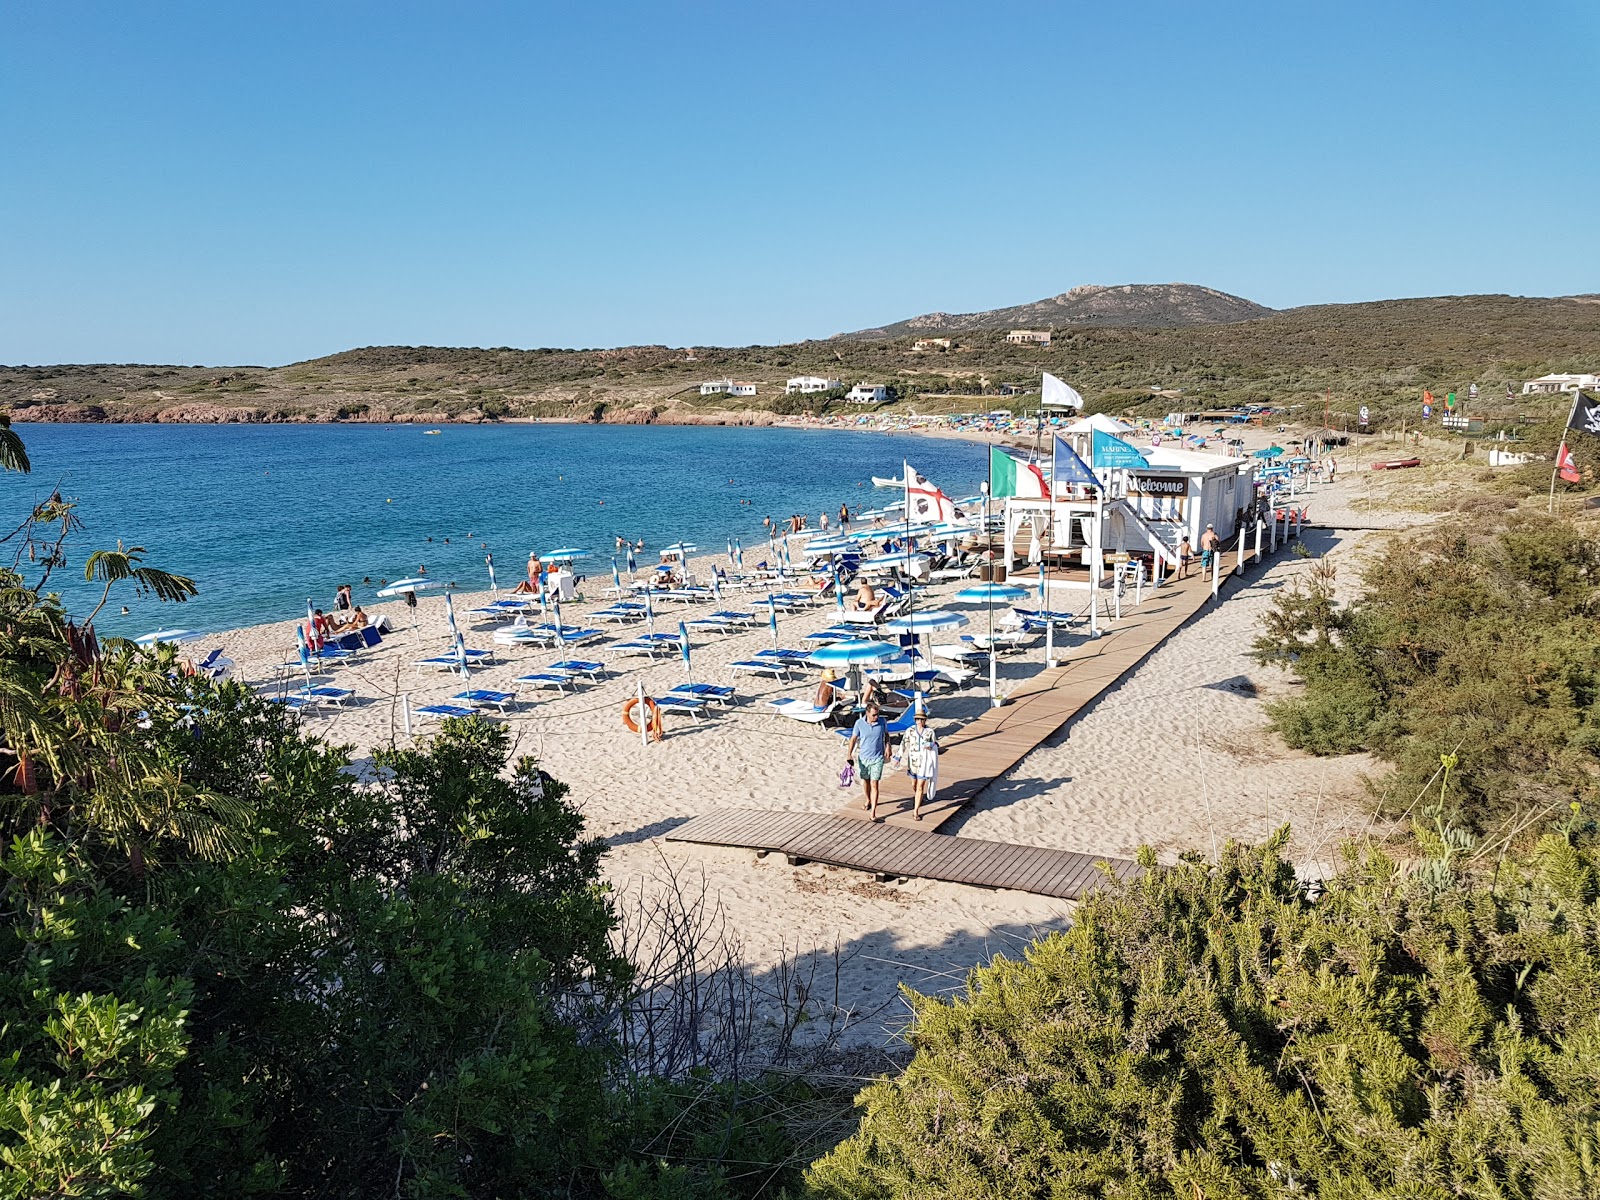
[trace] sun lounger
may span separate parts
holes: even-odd
[[[809,644],[820,645],[843,640],[853,640],[870,631],[848,624],[841,625],[837,624],[826,629],[805,636],[802,640]]]
[[[592,614],[592,619],[617,623],[632,623],[645,621],[646,613],[643,604],[615,604]]]
[[[598,681],[605,673],[606,668],[603,662],[595,660],[586,660],[568,659],[553,664],[547,669],[553,672],[562,672],[572,675],[583,675],[594,681]]]
[[[790,664],[775,659],[755,659],[730,663],[730,670],[736,673],[748,673],[768,675],[787,681],[790,677]]]
[[[656,594],[661,598],[677,600],[689,603],[699,603],[713,598],[713,594],[709,588],[703,587],[685,587],[669,589]]]
[[[768,701],[768,705],[776,714],[790,719],[812,724],[821,724],[827,721],[835,712],[839,706],[837,701],[821,708],[800,698]]]
[[[488,689],[471,689],[456,694],[452,699],[466,702],[474,708],[493,705],[503,715],[506,711],[506,706],[515,701],[515,694]]]
[[[691,696],[667,694],[663,696],[653,698],[655,703],[661,711],[687,713],[698,722],[710,706],[709,700]]]
[[[1023,630],[1011,631],[997,630],[992,634],[961,635],[961,641],[985,652],[992,646],[996,653],[1005,653],[1015,651],[1037,643],[1038,633]]]
[[[604,631],[598,629],[564,626],[554,640],[553,644],[568,646],[580,645],[605,636]]]
[[[416,714],[436,719],[481,717],[484,715],[480,710],[470,707],[455,704],[439,703],[420,707],[414,710]]]
[[[564,671],[546,671],[544,672],[534,672],[518,676],[513,682],[530,687],[547,688],[555,688],[565,695],[569,689],[576,690],[577,681],[572,674]]]
[[[767,659],[802,665],[812,652],[808,650],[784,648],[758,650],[754,657],[760,659]]]
[[[468,615],[481,621],[495,620],[526,611],[528,605],[522,600],[501,599],[469,610]]]
[[[975,661],[986,656],[977,647],[967,644],[953,643],[932,644],[931,651],[935,657],[948,659],[959,662]]]
[[[459,665],[456,653],[453,651],[419,660],[414,664],[419,672],[424,668],[443,669],[454,669]],[[492,651],[485,649],[466,649],[465,654],[468,666],[480,665],[493,659]]]
[[[705,683],[684,683],[669,689],[669,695],[693,697],[724,705],[734,697],[735,689],[730,686]]]
[[[495,630],[491,638],[496,645],[515,646],[519,645],[546,646],[553,642],[554,635],[548,631],[525,626],[508,626]]]
[[[659,642],[639,638],[614,644],[609,648],[611,652],[631,656],[646,655],[655,658],[658,654],[673,653],[673,646]]]
[[[325,702],[342,707],[345,702],[355,696],[354,690],[332,686],[306,686],[296,691],[293,695],[311,699],[318,703]]]

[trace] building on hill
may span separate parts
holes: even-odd
[[[998,394],[1003,397],[1024,395],[1039,390],[1036,386],[1024,383],[1001,383],[998,388]]]
[[[1522,395],[1570,393],[1579,390],[1589,390],[1600,388],[1600,375],[1592,373],[1584,374],[1551,374],[1523,383]]]
[[[723,379],[713,381],[703,382],[699,387],[699,393],[703,396],[730,394],[734,385],[732,379]]]
[[[881,403],[888,400],[888,388],[884,385],[861,382],[854,386],[845,396],[845,400],[852,403]]]
[[[757,393],[757,386],[755,382],[739,381],[733,381],[726,394],[742,397],[754,397]]]
[[[918,339],[913,344],[911,348],[914,353],[921,353],[933,351],[949,351],[953,346],[953,340],[944,337]]]
[[[842,380],[811,376],[801,376],[788,379],[785,389],[785,394],[807,394],[831,390],[843,386]]]
[[[1006,342],[1015,345],[1034,345],[1048,347],[1051,343],[1051,335],[1050,331],[1026,330],[1010,330],[1006,336]]]

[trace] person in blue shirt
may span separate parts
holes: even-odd
[[[887,755],[888,725],[882,718],[877,704],[869,702],[862,717],[858,719],[852,729],[847,748],[847,761],[854,760],[857,773],[863,785],[865,807],[869,810],[870,818],[875,821],[881,780]]]

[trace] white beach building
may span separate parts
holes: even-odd
[[[730,394],[734,386],[734,382],[729,378],[701,383],[699,387],[699,395],[706,396],[725,394]]]
[[[1006,336],[1006,342],[1015,345],[1035,345],[1048,347],[1051,343],[1051,331],[1029,330],[1010,330]]]
[[[745,381],[733,381],[727,390],[727,394],[742,397],[754,397],[757,393],[757,383]]]
[[[1052,499],[1007,499],[1005,513],[1005,546],[1008,563],[1027,557],[1036,534],[1045,553],[1072,558],[1090,566],[1097,550],[1102,554],[1160,555],[1169,569],[1176,564],[1176,547],[1186,534],[1197,554],[1206,526],[1210,524],[1225,544],[1238,536],[1241,521],[1255,499],[1252,461],[1173,448],[1139,447],[1149,467],[1095,470],[1104,493],[1064,483],[1054,484]],[[1087,441],[1092,435],[1084,435],[1083,459],[1090,462]]]
[[[845,400],[852,403],[880,403],[888,400],[888,388],[884,385],[861,382],[854,386],[845,396]]]
[[[844,386],[842,380],[811,376],[801,376],[788,379],[785,389],[785,394],[808,394],[830,390]]]

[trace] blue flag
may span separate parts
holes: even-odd
[[[1149,468],[1149,461],[1136,449],[1127,443],[1096,428],[1092,433],[1091,455],[1094,466],[1114,468]]]
[[[1101,484],[1089,466],[1081,458],[1067,441],[1056,434],[1054,441],[1054,458],[1053,477],[1054,481],[1085,485],[1098,488]]]

